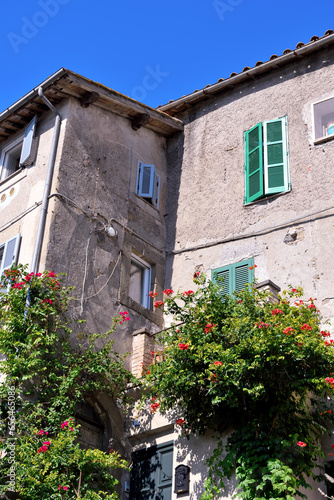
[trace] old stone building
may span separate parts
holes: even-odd
[[[255,277],[261,285],[270,287],[276,292],[290,284],[304,287],[306,297],[315,297],[325,320],[333,321],[333,184],[331,170],[334,157],[334,92],[333,88],[334,34],[330,30],[324,35],[271,58],[228,78],[160,107],[155,110],[62,68],[0,115],[0,272],[16,261],[29,264],[33,270],[44,269],[67,273],[68,282],[76,287],[77,300],[73,313],[86,319],[91,331],[107,331],[113,315],[126,308],[133,319],[117,331],[116,346],[120,352],[131,352],[127,365],[138,375],[149,358],[154,336],[164,325],[161,310],[154,310],[149,291],[154,289],[161,298],[164,287],[187,289],[191,283],[194,270],[203,270],[210,278],[215,271],[225,277],[226,293],[231,293],[250,279],[249,267],[256,265]],[[114,403],[101,396],[83,406],[81,412],[87,445],[103,447],[112,440],[114,448],[125,454],[134,449],[137,464],[154,464],[146,490],[136,491],[136,482],[124,476],[122,480],[122,498],[150,498],[176,499],[174,473],[178,465],[186,466],[190,476],[189,492],[181,498],[199,499],[202,492],[206,458],[214,445],[214,440],[194,437],[185,442],[174,428],[173,422],[159,415],[142,414],[130,420],[124,433],[124,422]],[[232,480],[222,498],[231,498],[236,483]],[[316,486],[308,498],[319,498]]]

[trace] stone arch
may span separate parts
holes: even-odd
[[[119,453],[123,456],[127,455],[125,447],[124,432],[124,418],[112,397],[102,393],[93,396],[87,397],[85,402],[78,404],[76,410],[76,422],[81,425],[81,436],[80,441],[83,447],[92,449],[96,448],[108,453],[112,449]]]

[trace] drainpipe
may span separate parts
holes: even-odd
[[[51,188],[58,143],[60,133],[61,119],[59,112],[44,95],[41,86],[38,89],[38,95],[49,108],[55,116],[55,122],[51,149],[47,171],[45,184],[41,208],[35,244],[31,267],[31,272],[36,273],[38,270],[45,228],[49,199]]]

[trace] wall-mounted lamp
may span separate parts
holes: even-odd
[[[117,232],[112,225],[110,225],[105,228],[105,230],[107,235],[111,238],[113,238],[117,236]]]

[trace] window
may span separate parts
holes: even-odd
[[[289,191],[290,189],[288,162],[287,125],[287,117],[260,123],[244,133],[245,175],[245,204],[273,194]]]
[[[152,289],[151,284],[152,270],[150,265],[146,262],[138,257],[133,255],[131,261],[130,275],[130,279],[129,296],[135,301],[143,305],[145,308],[150,309],[151,307],[151,300],[149,294],[150,290]]]
[[[221,296],[233,294],[234,291],[240,292],[244,288],[247,283],[252,283],[254,278],[253,271],[250,267],[253,267],[254,263],[252,258],[247,260],[226,266],[216,269],[212,271],[212,282],[220,284],[220,280],[222,280],[221,285],[222,287]]]
[[[78,441],[83,449],[98,449],[104,452],[103,440],[104,426],[99,416],[96,412],[92,406],[85,402],[81,403],[78,403],[76,407],[75,417],[76,424],[80,424],[80,436]]]
[[[20,241],[20,233],[14,237],[8,240],[4,243],[0,245],[0,279],[6,269],[10,268],[13,264],[17,262],[18,253],[19,249]],[[6,292],[6,289],[0,289],[0,293]]]
[[[330,138],[330,136],[334,136],[334,98],[324,100],[313,105],[314,125],[314,141],[321,139]]]
[[[171,500],[172,496],[173,447],[172,442],[163,445],[153,446],[147,449],[138,451],[133,454],[133,466],[131,476],[130,500]]]
[[[34,144],[36,121],[36,117],[33,119],[26,128],[24,136],[17,137],[14,141],[3,147],[1,151],[0,162],[1,173],[0,177],[0,181],[2,181],[11,175],[23,166],[27,166],[32,164],[34,160]]]
[[[155,207],[158,208],[159,186],[160,181],[160,177],[156,173],[154,165],[146,164],[138,162],[137,174],[136,189],[136,194],[143,198]]]

